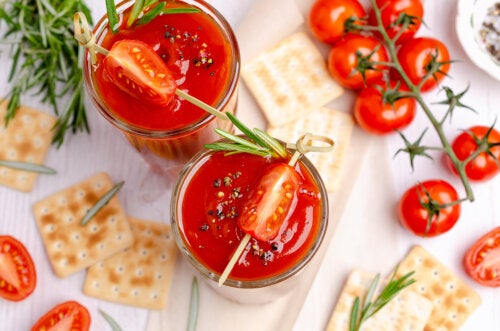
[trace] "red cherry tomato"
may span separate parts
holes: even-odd
[[[120,40],[113,45],[109,53],[104,59],[103,63],[105,72],[111,81],[121,90],[130,95],[155,105],[164,106],[170,103],[173,99],[176,88],[176,84],[169,70],[157,53],[147,44],[137,40]]]
[[[420,0],[377,0],[376,3],[381,12],[381,17],[383,25],[386,29],[388,36],[392,39],[399,33],[401,33],[396,42],[398,43],[402,43],[414,37],[414,36],[419,29],[421,25],[424,12],[423,6]],[[415,17],[407,27],[402,32],[398,32],[402,29],[402,24],[395,24],[401,18],[403,14]],[[373,9],[370,13],[368,22],[372,25],[376,25],[377,21]]]
[[[456,204],[440,209],[438,213],[432,212],[438,204],[448,204],[458,200],[458,195],[455,189],[448,183],[442,180],[428,180],[412,187],[405,192],[401,198],[398,207],[398,212],[400,223],[407,229],[419,236],[426,237],[432,237],[449,231],[455,224],[458,220],[460,215],[460,204]]]
[[[30,331],[43,331],[47,330],[70,331],[88,331],[90,327],[91,318],[87,309],[76,301],[66,301],[54,307],[37,321]]]
[[[404,98],[396,100],[392,104],[384,100],[382,92],[377,87],[371,86],[363,89],[358,93],[354,107],[354,115],[357,122],[361,128],[370,133],[382,135],[393,132],[404,128],[411,123],[415,116],[416,112],[416,101],[412,98]],[[384,90],[384,93],[393,93],[392,91],[388,92]]]
[[[466,271],[472,279],[473,278],[478,283],[485,286],[496,287],[500,287],[500,227],[496,227],[476,241],[464,256],[463,264]]]
[[[258,240],[265,241],[272,240],[278,233],[280,228],[284,221],[293,202],[300,181],[299,176],[294,168],[288,164],[280,163],[269,166],[264,175],[259,181],[253,190],[249,193],[248,198],[243,207],[241,215],[238,220],[238,224],[242,230]]]
[[[348,88],[356,90],[360,89],[366,85],[372,83],[381,81],[383,77],[383,71],[387,68],[379,64],[373,65],[373,69],[366,69],[365,74],[365,81],[358,67],[359,63],[358,55],[369,58],[370,62],[384,62],[388,61],[388,56],[384,47],[376,38],[369,36],[365,36],[354,34],[348,34],[335,44],[330,51],[328,61],[328,68],[331,75],[342,85]]]
[[[500,151],[500,145],[489,148],[494,157],[485,152],[482,152],[468,163],[465,167],[466,174],[469,179],[475,181],[482,181],[490,179],[499,173]],[[470,132],[480,141],[484,138],[489,129],[488,127],[482,126],[474,126],[457,136],[452,143],[452,147],[458,159],[462,161],[466,159],[478,149],[478,145]],[[488,144],[500,143],[500,134],[497,130],[492,129],[488,136]],[[449,169],[456,174],[458,173],[450,158],[446,157],[447,164]]]
[[[24,245],[16,239],[10,236],[0,236],[0,296],[11,301],[19,301],[30,295],[35,290],[37,279],[36,271],[31,257]]]
[[[411,39],[402,44],[397,55],[399,61],[404,71],[412,83],[417,85],[424,80],[421,87],[421,92],[426,92],[431,90],[437,86],[444,78],[448,72],[450,67],[449,63],[450,59],[449,53],[447,48],[443,43],[438,40],[433,38],[422,37]],[[434,74],[426,77],[429,72],[433,62],[442,64]]]
[[[309,12],[308,19],[308,25],[313,35],[319,40],[329,44],[333,44],[343,36],[345,32],[345,23],[349,18],[353,17],[358,19],[362,18],[366,15],[363,6],[356,0],[339,0],[335,1],[329,0],[317,0],[312,6]]]

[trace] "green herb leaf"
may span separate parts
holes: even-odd
[[[201,11],[197,8],[167,8],[162,11],[162,14],[175,14],[192,13],[197,13]]]
[[[165,6],[165,2],[161,2],[142,16],[136,23],[137,25],[146,24],[153,20],[154,18],[160,14]]]
[[[134,25],[135,22],[144,8],[144,0],[136,0],[133,6],[128,19],[127,22],[127,27],[129,28]]]
[[[359,311],[360,301],[359,297],[356,297],[351,310],[350,318],[349,331],[356,331],[359,318]]]
[[[108,314],[102,310],[100,308],[99,311],[104,318],[108,323],[113,331],[122,331],[122,329],[118,323]]]
[[[28,162],[15,161],[7,160],[0,160],[0,166],[2,166],[14,169],[44,174],[55,174],[58,172],[57,171],[51,168],[41,165]]]
[[[124,181],[121,182],[117,184],[107,192],[98,200],[94,206],[90,208],[80,223],[80,225],[84,225],[88,223],[91,219],[93,217],[105,206],[122,187],[124,185]]]
[[[189,312],[189,316],[188,320],[187,331],[195,331],[196,329],[198,317],[199,307],[199,291],[198,282],[196,277],[193,277],[192,285],[191,288],[191,292]]]
[[[106,0],[106,9],[108,18],[109,26],[113,33],[114,33],[118,32],[119,28],[118,23],[119,25],[119,19],[115,5],[114,0]]]
[[[255,127],[254,132],[259,138],[260,139],[265,142],[265,144],[281,157],[283,158],[287,156],[287,153],[285,148],[275,139],[265,132]]]

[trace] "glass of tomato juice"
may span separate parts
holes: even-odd
[[[139,40],[149,45],[163,60],[174,77],[178,88],[223,112],[235,112],[237,100],[237,89],[240,66],[240,58],[238,44],[230,25],[218,11],[202,0],[182,0],[166,1],[166,8],[197,8],[197,12],[171,14],[161,14],[148,23],[127,28],[126,22],[135,1],[126,0],[117,5],[117,10],[120,20],[118,32],[111,32],[106,14],[97,24],[93,31],[98,45],[109,50],[115,42],[124,39]],[[87,50],[84,60],[84,75],[86,88],[96,108],[105,119],[122,131],[127,139],[140,153],[154,171],[162,173],[183,164],[201,149],[203,144],[216,140],[215,127],[230,129],[229,121],[222,121],[176,95],[173,102],[165,106],[152,105],[119,89],[108,77],[102,65],[103,55],[97,54],[97,62],[94,66],[90,60],[90,55]]]
[[[222,287],[218,287],[218,281],[230,259],[245,234],[238,225],[237,221],[250,191],[256,188],[257,181],[265,174],[269,166],[287,160],[270,158],[244,153],[225,155],[224,151],[203,150],[184,166],[174,190],[171,202],[171,221],[175,240],[183,254],[208,283],[222,296],[240,303],[264,303],[280,297],[290,292],[300,279],[301,272],[318,250],[326,232],[328,220],[328,199],[325,187],[319,174],[313,165],[306,157],[302,156],[294,167],[300,178],[298,187],[293,196],[293,201],[284,221],[275,238],[264,242],[252,237]],[[259,189],[268,189],[259,185]]]

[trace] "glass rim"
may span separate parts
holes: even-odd
[[[99,96],[97,87],[92,76],[93,66],[90,60],[90,55],[87,48],[84,53],[83,62],[83,69],[84,83],[86,90],[97,109],[102,116],[113,125],[126,133],[145,138],[164,139],[175,138],[190,134],[199,130],[212,121],[217,119],[214,115],[207,113],[195,122],[186,125],[180,128],[169,130],[157,130],[149,129],[134,125],[121,119],[113,113]],[[230,45],[234,58],[232,62],[230,77],[228,84],[224,87],[226,91],[214,107],[218,110],[222,110],[230,103],[233,96],[237,91],[240,69],[240,52],[236,36],[230,24],[220,12],[212,6],[204,1],[200,0],[180,0],[180,2],[196,6],[211,17],[217,24]],[[108,30],[108,18],[106,12],[95,25],[93,32],[98,44],[102,33]],[[134,0],[124,0],[116,5],[119,15],[134,4]]]
[[[279,274],[256,280],[239,280],[233,279],[229,276],[224,284],[234,288],[260,288],[269,286],[280,283],[300,272],[316,254],[320,247],[326,234],[327,230],[329,215],[329,207],[328,194],[323,181],[318,171],[311,161],[303,154],[299,161],[312,177],[319,189],[322,201],[321,208],[320,224],[317,231],[316,237],[308,251],[293,267]],[[221,151],[203,149],[190,159],[183,168],[180,173],[176,184],[172,192],[170,204],[170,213],[172,232],[177,245],[180,250],[188,259],[191,264],[204,276],[210,280],[218,282],[220,275],[208,268],[196,259],[187,246],[179,230],[177,219],[179,201],[179,197],[183,190],[190,181],[190,175],[195,173],[203,163],[202,161],[208,156]],[[289,153],[292,150],[288,149]]]

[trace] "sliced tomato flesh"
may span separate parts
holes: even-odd
[[[23,244],[16,239],[10,236],[0,236],[0,296],[12,301],[19,301],[30,295],[35,289],[37,280],[35,268],[31,256]]]
[[[82,305],[75,301],[66,301],[54,307],[39,319],[31,329],[31,331],[88,331],[90,327],[91,318],[87,309]]]
[[[121,90],[130,95],[155,105],[164,106],[168,105],[173,99],[175,94],[176,86],[175,80],[166,65],[158,54],[146,43],[136,40],[130,40],[124,39],[114,43],[109,53],[103,61],[104,69],[109,79]]]
[[[475,281],[482,285],[494,287],[500,287],[500,228],[499,226],[486,234],[474,243],[474,245],[469,249],[464,257],[464,265],[467,272]]]
[[[238,220],[238,224],[242,230],[258,240],[265,241],[271,240],[276,237],[293,203],[300,181],[299,176],[295,169],[291,166],[283,163],[278,163],[268,167],[264,175],[258,182],[254,189],[249,193],[248,198],[243,207],[241,215]]]

